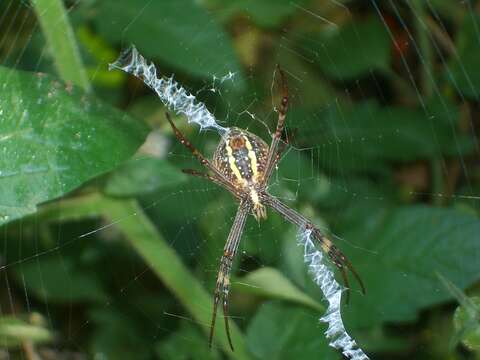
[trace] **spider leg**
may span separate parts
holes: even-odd
[[[322,250],[330,259],[333,263],[341,272],[346,287],[349,287],[348,279],[344,270],[348,269],[351,272],[358,283],[363,294],[367,293],[363,282],[351,263],[341,251],[327,238],[321,232],[311,221],[304,216],[293,209],[292,209],[276,198],[264,191],[260,196],[262,202],[270,207],[281,215],[287,220],[300,228],[306,227],[312,230],[312,236],[319,244]]]
[[[278,149],[275,155],[275,157],[273,163],[273,167],[274,169],[280,159],[282,154],[285,150],[288,144],[288,140],[287,139],[284,141],[279,142]]]
[[[223,180],[228,181],[221,172],[219,172],[201,152],[193,146],[190,142],[181,132],[175,125],[170,117],[169,113],[166,113],[166,117],[175,135],[180,142],[184,146],[191,151],[191,152],[197,159],[201,164],[214,173],[216,177]]]
[[[223,307],[223,312],[225,324],[225,328],[228,341],[233,352],[234,350],[233,343],[231,339],[228,318],[228,300],[230,285],[230,273],[232,265],[233,258],[230,253],[224,252],[221,261],[220,268],[218,273],[214,296],[214,301],[212,318],[209,341],[209,345],[211,348],[214,333],[217,309],[218,309],[218,304],[222,299]]]
[[[201,164],[209,168],[209,161],[197,150],[175,125],[172,120],[169,113],[167,111],[166,116],[166,117],[171,126],[174,133],[177,138],[181,143],[183,145],[192,152],[193,155],[199,160]]]
[[[356,280],[360,286],[361,290],[364,295],[366,294],[366,290],[364,284],[362,280],[353,266],[349,260],[337,247],[332,244],[329,256],[330,256],[333,262],[337,261],[336,265],[338,268],[340,264],[344,267],[348,268],[348,269],[353,275]]]
[[[289,100],[288,88],[285,74],[284,73],[280,66],[276,66],[280,74],[282,90],[282,99],[278,111],[278,117],[277,126],[271,142],[267,157],[265,173],[263,180],[263,184],[266,185],[272,173],[276,163],[276,159],[279,158],[277,150],[285,125],[285,120],[288,108],[288,98]]]
[[[243,231],[247,217],[251,210],[251,205],[250,201],[240,203],[235,219],[226,242],[221,260],[214,294],[213,311],[210,329],[209,344],[211,348],[215,327],[218,304],[222,298],[226,335],[230,346],[233,352],[234,350],[233,343],[231,337],[228,316],[228,301],[230,285],[230,273],[232,265]]]
[[[227,265],[229,261],[225,254],[222,257],[216,283],[214,295],[213,311],[210,329],[209,342],[209,347],[211,347],[215,328],[216,318],[219,303],[222,298],[223,303],[228,303],[228,288],[227,291],[227,297],[225,297],[225,285],[229,285],[229,279],[230,267]],[[226,330],[227,337],[232,351],[234,350],[232,343],[228,325],[228,310],[226,314],[224,306],[224,314]],[[231,259],[230,262],[231,265]]]
[[[219,301],[221,297],[221,293],[220,288],[218,285],[218,279],[217,281],[217,285],[215,289],[213,307],[212,318],[210,327],[209,342],[209,346],[211,349],[214,333],[214,332],[216,321],[217,310]]]
[[[346,304],[349,304],[350,296],[350,287],[348,277],[345,268],[342,266],[340,269],[343,281],[346,291]]]
[[[219,170],[213,166],[207,158],[191,144],[189,140],[185,137],[175,125],[170,117],[169,113],[166,113],[166,117],[170,124],[174,133],[177,138],[186,148],[190,150],[192,154],[196,157],[198,161],[215,175],[213,176],[206,174],[202,176],[207,178],[212,181],[221,186],[232,193],[237,197],[237,192],[236,190]],[[194,170],[188,170],[185,172],[195,176],[200,176],[201,173]]]

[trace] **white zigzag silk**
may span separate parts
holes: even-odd
[[[148,86],[156,92],[165,106],[176,113],[185,115],[190,123],[194,123],[200,126],[200,130],[211,128],[216,130],[222,135],[228,132],[228,128],[223,127],[219,125],[214,116],[208,110],[204,104],[196,100],[195,96],[191,94],[171,77],[157,77],[157,71],[153,63],[149,64],[145,58],[140,54],[134,46],[132,46],[123,52],[115,62],[109,65],[109,70],[118,69],[131,74],[140,79]]]
[[[346,331],[341,315],[341,302],[342,288],[335,279],[333,271],[323,262],[324,254],[315,247],[311,237],[311,230],[305,228],[300,230],[297,238],[298,244],[304,248],[304,260],[314,281],[320,288],[324,296],[328,303],[328,307],[324,316],[320,318],[320,321],[327,323],[328,327],[325,334],[329,341],[329,345],[341,351],[348,358],[354,360],[365,360],[369,359],[367,355],[358,346]]]

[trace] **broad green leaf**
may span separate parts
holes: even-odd
[[[371,17],[361,22],[353,21],[348,23],[340,28],[334,27],[310,36],[304,42],[304,46],[303,50],[306,56],[315,60],[315,64],[324,72],[329,76],[341,80],[349,80],[364,76],[373,70],[386,70],[389,68],[391,55],[390,39],[386,28],[378,17]]]
[[[107,301],[108,298],[94,272],[77,267],[68,257],[52,256],[35,259],[15,267],[14,270],[19,286],[28,290],[29,294],[46,303],[63,303],[88,302],[96,302],[101,303]]]
[[[0,348],[6,349],[4,348],[20,347],[26,341],[32,342],[33,344],[51,342],[54,338],[54,334],[48,329],[44,325],[45,320],[39,314],[33,313],[29,317],[29,321],[27,321],[18,316],[6,316],[0,317]]]
[[[301,360],[320,359],[338,359],[338,355],[334,350],[330,348],[324,334],[325,326],[320,326],[319,321],[321,313],[314,312],[301,307],[288,306],[275,302],[261,305],[261,306],[249,324],[247,331],[247,344],[252,353],[260,359],[280,360],[295,359]]]
[[[158,58],[168,65],[201,77],[223,76],[230,72],[240,73],[240,67],[236,57],[229,37],[217,23],[213,17],[194,0],[172,0],[152,1],[125,0],[120,4],[114,0],[103,0],[96,3],[95,11],[97,16],[93,19],[99,32],[110,42],[121,44],[133,43],[139,48],[146,58],[153,59]]]
[[[277,270],[273,268],[265,267],[252,272],[241,278],[235,283],[235,289],[246,292],[250,292],[267,297],[276,298],[298,303],[319,311],[324,311],[325,307],[300,290]]]
[[[178,169],[165,160],[149,157],[143,157],[130,160],[118,168],[109,178],[105,186],[104,190],[106,194],[114,196],[133,196],[151,193],[161,187],[170,187],[186,181],[187,177]]]
[[[350,256],[351,261],[364,281],[367,291],[366,296],[354,295],[350,305],[344,309],[349,315],[347,322],[359,326],[370,326],[386,322],[405,322],[414,320],[421,309],[451,299],[452,295],[446,290],[438,278],[438,272],[458,287],[463,289],[480,279],[478,268],[478,260],[480,253],[480,243],[477,238],[480,228],[480,221],[477,217],[451,209],[435,208],[424,206],[411,206],[402,208],[367,213],[362,220],[350,227],[344,225],[340,234],[343,238],[354,242],[360,247],[353,252],[347,247],[342,247]]]
[[[458,34],[455,41],[456,43],[457,56],[452,56],[451,61],[446,66],[445,72],[444,76],[448,79],[454,88],[459,91],[462,95],[478,99],[480,96],[480,74],[478,70],[478,65],[480,61],[480,49],[479,42],[480,40],[478,31],[480,24],[480,17],[472,14],[464,17],[463,23],[459,30]]]
[[[133,154],[143,141],[146,134],[145,126],[119,111],[93,98],[89,97],[74,87],[60,83],[48,75],[28,73],[0,67],[0,86],[2,90],[0,103],[0,225],[35,211],[37,204],[56,198],[71,191],[90,179],[114,168]]]
[[[315,146],[319,151],[318,160],[325,168],[340,171],[363,171],[367,170],[385,173],[387,161],[399,161],[403,162],[437,157],[441,155],[460,156],[470,152],[473,148],[472,139],[458,131],[455,124],[458,113],[458,108],[448,103],[432,101],[428,106],[428,113],[421,109],[411,109],[399,107],[381,107],[373,102],[360,103],[352,107],[338,106],[333,105],[327,109],[319,111],[304,109],[292,110],[290,117],[291,122],[297,124],[299,131],[298,139],[302,139],[302,146]]]

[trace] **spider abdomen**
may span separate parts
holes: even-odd
[[[266,209],[260,202],[257,191],[259,187],[263,186],[263,181],[269,147],[261,138],[247,131],[236,128],[232,128],[222,139],[214,155],[213,162],[215,167],[240,191],[251,200],[254,206],[254,214],[257,219],[261,219],[266,218]]]
[[[267,159],[268,145],[259,137],[247,131],[236,128],[232,128],[222,139],[218,146],[213,159],[214,166],[230,181],[239,187],[245,187],[252,186],[259,183],[263,177]]]

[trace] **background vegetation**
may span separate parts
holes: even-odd
[[[480,359],[479,265],[480,261],[480,179],[478,133],[480,78],[480,4],[474,1],[354,1],[212,0],[112,1],[6,0],[0,6],[0,359],[284,359],[341,358],[328,347],[318,320],[325,308],[319,290],[311,283],[295,240],[296,230],[272,213],[260,226],[250,219],[235,266],[231,303],[236,351],[230,352],[222,326],[218,326],[214,349],[208,350],[207,337],[211,311],[211,297],[219,258],[237,205],[230,196],[213,185],[183,175],[180,169],[198,167],[191,155],[176,142],[164,118],[165,109],[153,93],[136,80],[108,67],[122,49],[132,43],[167,76],[173,75],[210,107],[223,125],[244,127],[268,139],[266,127],[275,127],[278,93],[273,74],[278,62],[288,74],[292,105],[287,118],[288,148],[270,190],[313,219],[326,230],[351,259],[367,286],[367,296],[361,296],[355,284],[350,304],[343,310],[349,332],[373,359]],[[202,132],[179,117],[176,124],[205,154],[212,154],[219,137],[214,132]],[[232,81],[221,78],[234,72]]]

